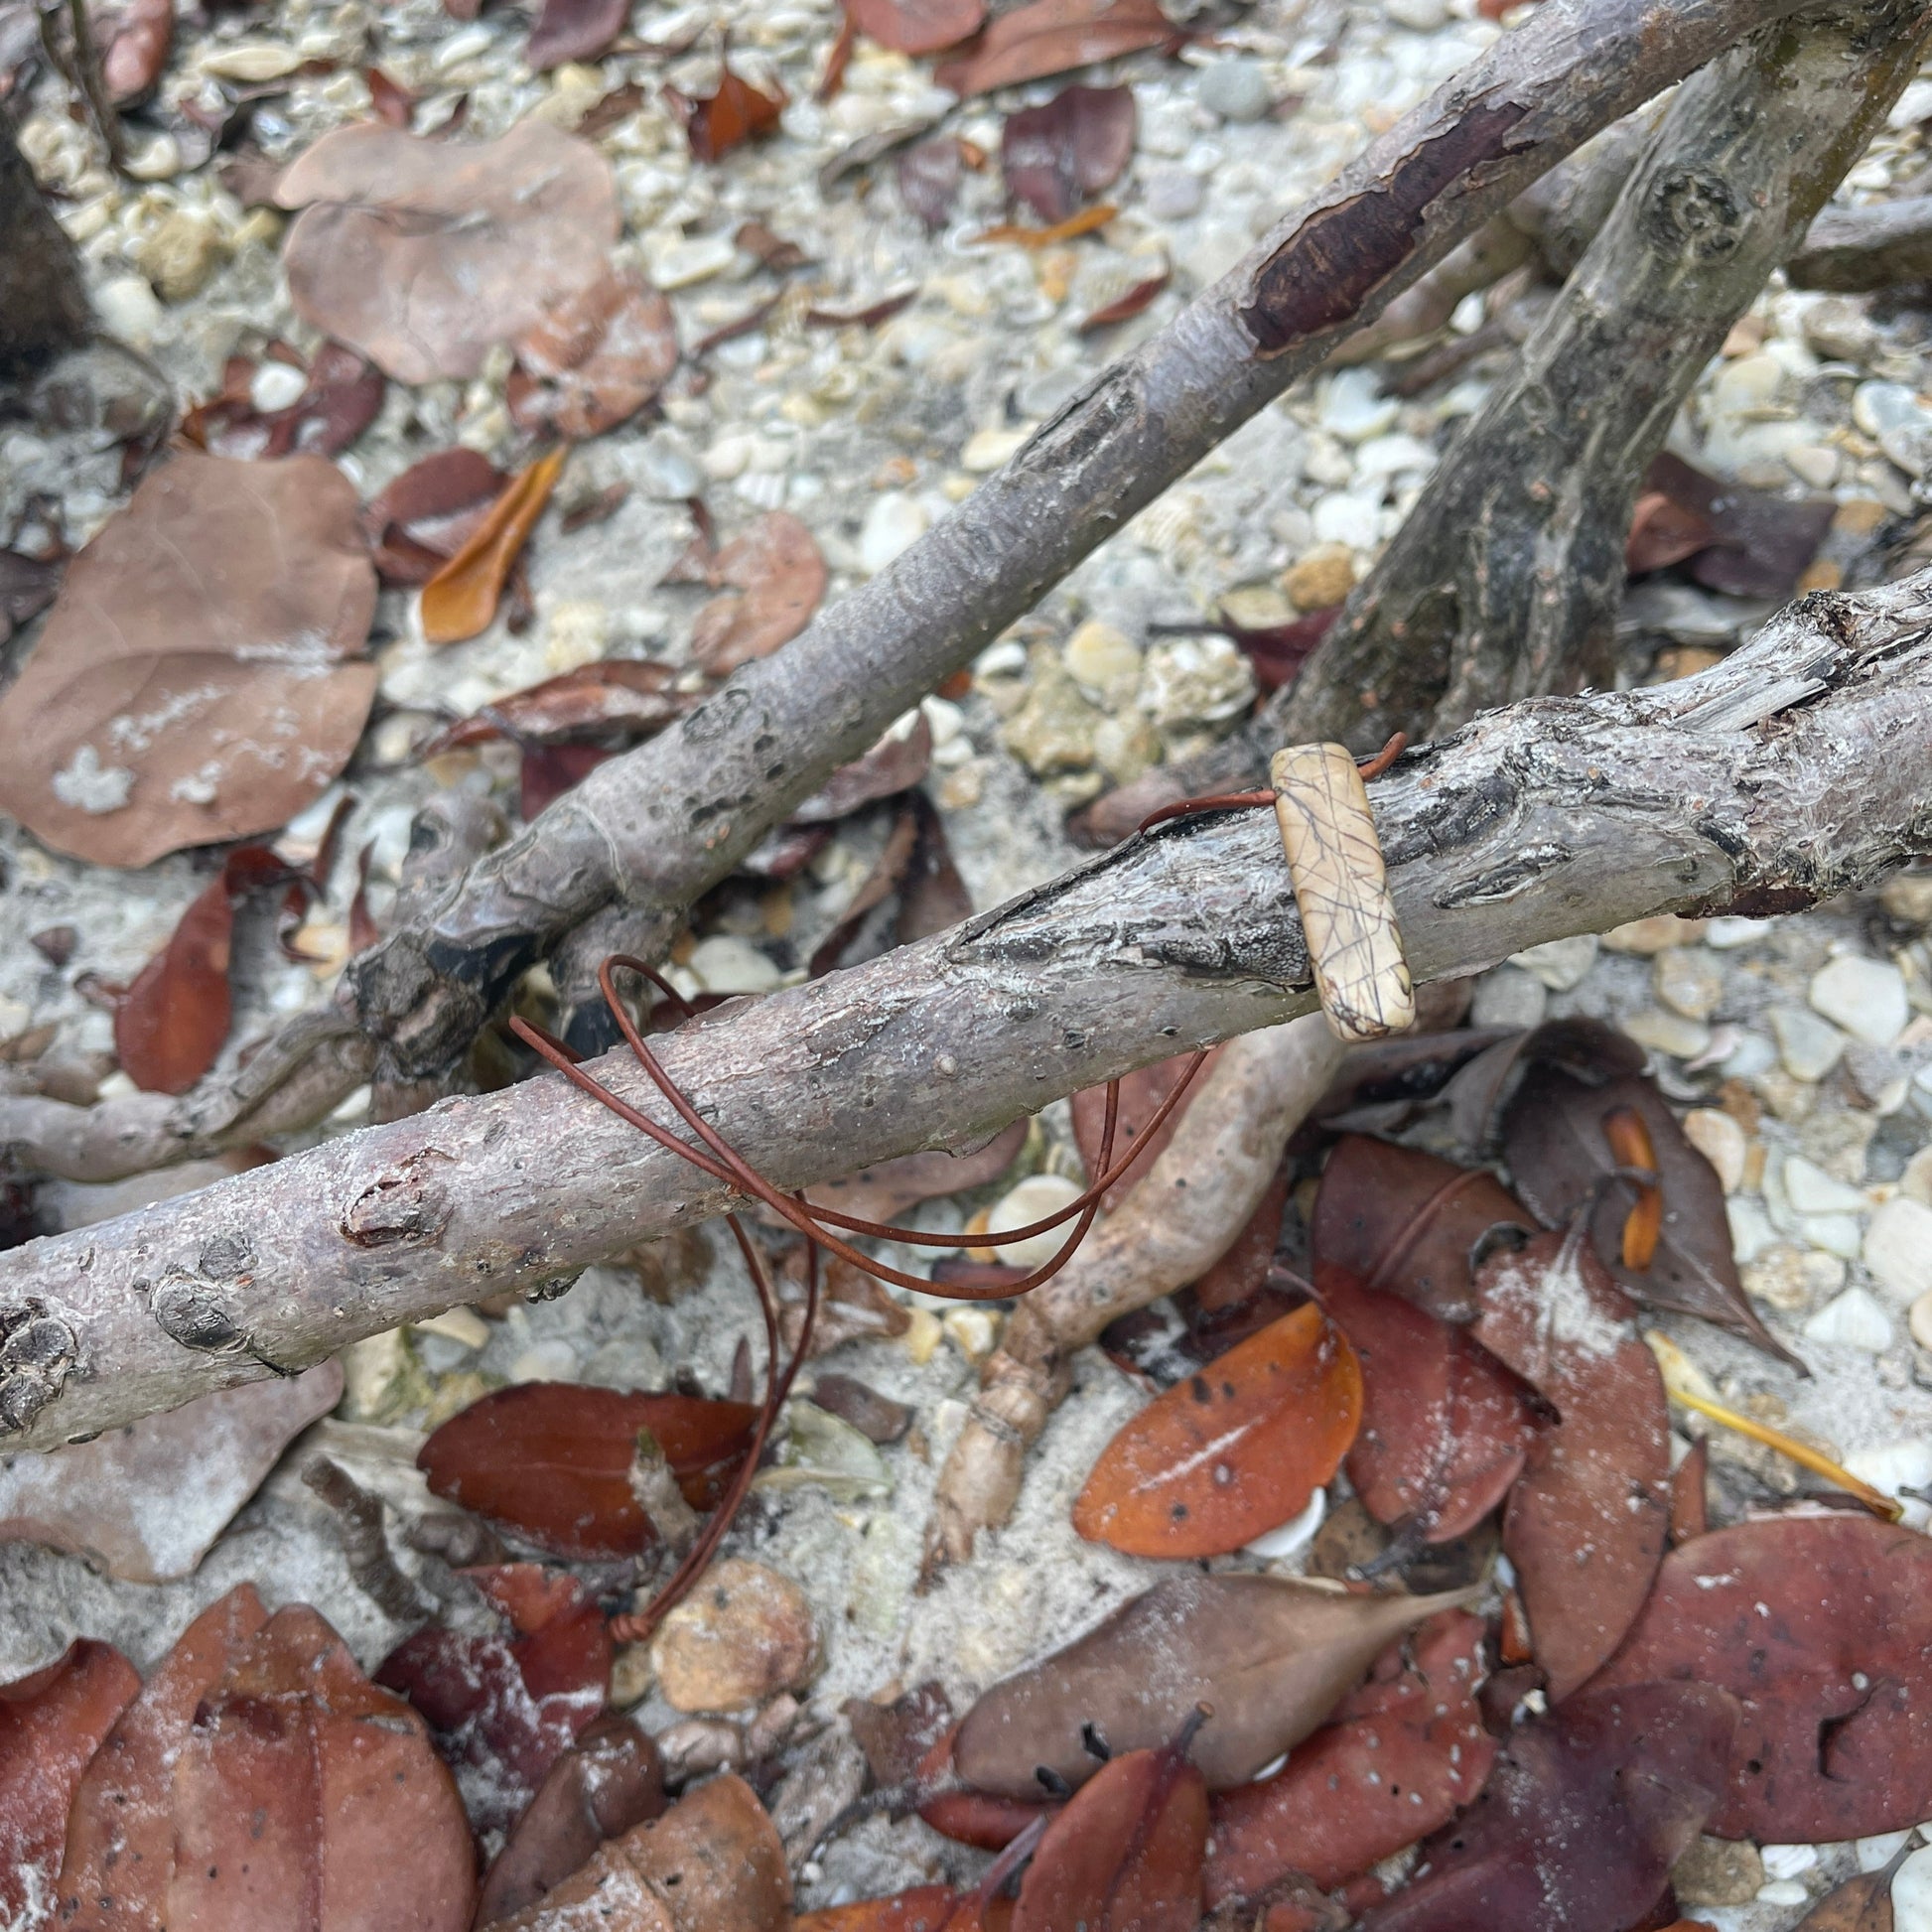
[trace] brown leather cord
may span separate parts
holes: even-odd
[[[1276,793],[1271,787],[1241,792],[1206,795],[1179,800],[1158,810],[1141,821],[1138,831],[1144,833],[1157,825],[1176,818],[1223,810],[1253,809],[1271,805],[1276,801]],[[1357,760],[1358,771],[1365,782],[1380,775],[1391,766],[1408,747],[1407,733],[1398,732],[1392,735],[1380,752],[1367,759]]]

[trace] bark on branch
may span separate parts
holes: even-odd
[[[1783,912],[1840,894],[1932,847],[1932,571],[1866,594],[1808,596],[1730,658],[1694,680],[1620,694],[1530,700],[1406,757],[1371,788],[1394,898],[1418,981],[1469,973],[1533,944],[1662,911]],[[44,1449],[234,1383],[309,1366],[352,1339],[504,1289],[529,1289],[727,1206],[723,1191],[554,1076],[365,1131],[117,1220],[0,1255],[0,1427],[12,1447]],[[666,1035],[661,1057],[698,1107],[779,1186],[804,1186],[918,1148],[970,1146],[1051,1099],[1190,1046],[1275,1025],[1311,1008],[1308,962],[1272,816],[1247,812],[1162,827],[943,935]],[[599,1073],[655,1118],[668,1117],[636,1068],[614,1054]]]

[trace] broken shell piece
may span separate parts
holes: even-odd
[[[1351,1041],[1378,1038],[1408,1029],[1416,1019],[1413,984],[1401,944],[1366,790],[1351,754],[1340,744],[1287,747],[1276,754],[1271,766],[1276,812],[1322,1009],[1336,1036]]]

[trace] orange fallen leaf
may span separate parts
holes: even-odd
[[[1635,1201],[1626,1217],[1621,1236],[1621,1254],[1624,1267],[1639,1271],[1651,1266],[1662,1230],[1663,1200],[1661,1189],[1654,1181],[1637,1184]],[[1603,1118],[1603,1133],[1614,1158],[1621,1167],[1655,1173],[1657,1161],[1651,1137],[1642,1116],[1632,1108],[1612,1108]]]
[[[1063,220],[1043,228],[1033,228],[1011,223],[1001,223],[971,238],[978,243],[1012,242],[1025,247],[1037,249],[1093,231],[1111,221],[1119,211],[1115,205],[1102,204],[1081,210]]]
[[[782,92],[769,96],[731,69],[727,57],[722,63],[718,86],[712,96],[688,96],[671,87],[665,90],[675,110],[683,117],[688,140],[695,159],[710,163],[741,143],[767,135],[776,128],[787,99]]]
[[[420,606],[425,640],[438,645],[463,641],[479,635],[492,620],[507,576],[543,509],[564,466],[568,446],[561,446],[533,462],[511,482],[465,545],[424,585]]]
[[[1118,1432],[1097,1462],[1074,1507],[1073,1524],[1082,1536],[1134,1555],[1181,1559],[1230,1553],[1296,1515],[1333,1474],[1354,1441],[1363,1409],[1360,1362],[1346,1336],[1312,1304],[1282,1317],[1163,1395]]]

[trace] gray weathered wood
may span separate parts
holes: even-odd
[[[1626,693],[1525,701],[1407,757],[1370,787],[1392,892],[1417,980],[1466,974],[1533,944],[1666,910],[1770,913],[1837,896],[1932,846],[1932,571],[1873,592],[1808,596],[1723,664],[1690,681]],[[725,1206],[722,1190],[553,1075],[349,1136],[135,1214],[0,1255],[0,1431],[41,1449],[258,1375],[303,1368],[353,1338],[494,1292],[533,1288]],[[1183,821],[1132,842],[965,925],[847,972],[718,1013],[663,1039],[663,1059],[703,1112],[780,1186],[806,1185],[917,1148],[969,1146],[1051,1099],[1190,1046],[1274,1024],[1312,1007],[1306,954],[1271,813]],[[598,1069],[621,1092],[668,1120],[635,1066],[613,1054]]]

